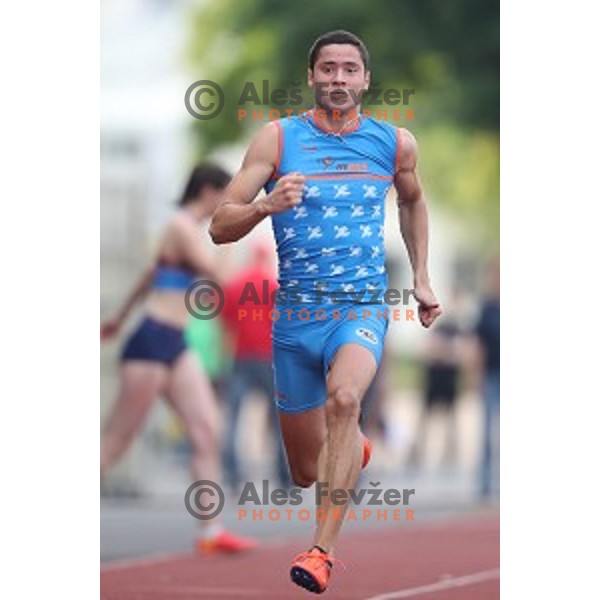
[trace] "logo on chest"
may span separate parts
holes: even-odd
[[[318,158],[317,161],[322,168],[326,170],[338,172],[369,172],[369,165],[365,162],[339,162],[330,157]]]

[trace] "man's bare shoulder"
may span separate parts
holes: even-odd
[[[280,125],[278,121],[273,121],[263,126],[256,132],[251,141],[248,151],[248,158],[259,160],[275,161],[277,157],[280,140]]]
[[[415,163],[418,155],[418,145],[415,137],[407,128],[398,128],[399,148],[399,161],[401,166],[407,166]]]
[[[406,128],[398,128],[398,133],[402,147],[404,151],[416,151],[418,147],[417,142],[415,135]]]
[[[256,134],[256,138],[266,142],[273,142],[277,143],[280,133],[281,124],[279,120],[275,120],[268,123],[259,129]]]

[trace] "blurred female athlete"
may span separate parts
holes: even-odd
[[[163,394],[182,421],[193,451],[191,467],[194,478],[218,481],[220,473],[220,440],[217,403],[212,388],[196,357],[185,347],[184,330],[190,317],[184,302],[185,292],[199,276],[216,281],[216,267],[200,241],[197,225],[211,217],[230,178],[222,168],[211,165],[199,165],[193,170],[180,202],[178,211],[169,221],[162,236],[156,258],[137,284],[116,316],[101,324],[101,340],[106,340],[118,333],[133,307],[147,296],[145,315],[126,343],[122,355],[120,392],[103,430],[101,440],[101,476],[121,457],[139,430],[155,398]],[[203,526],[197,549],[207,552],[212,551],[234,552],[248,549],[256,544],[225,531],[219,523],[213,519],[200,521]]]

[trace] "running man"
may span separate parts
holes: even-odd
[[[184,330],[190,317],[185,306],[184,295],[189,286],[201,276],[216,279],[216,266],[203,248],[198,233],[198,225],[212,215],[231,177],[222,169],[212,165],[199,165],[193,170],[180,202],[180,208],[165,228],[156,258],[135,287],[117,315],[101,325],[101,339],[106,340],[117,334],[134,306],[147,297],[145,316],[125,345],[122,355],[120,392],[104,427],[101,439],[101,476],[124,454],[139,430],[155,398],[163,394],[182,422],[192,448],[191,470],[195,479],[217,480],[219,475],[220,441],[217,404],[210,384],[197,359],[185,345]],[[202,527],[197,546],[199,551],[235,552],[251,548],[256,544],[225,531],[219,522],[214,520],[200,520]]]
[[[361,470],[370,458],[370,445],[358,427],[361,400],[378,367],[388,322],[384,304],[369,304],[372,289],[387,289],[383,244],[384,200],[392,183],[398,194],[400,227],[411,261],[419,319],[428,328],[442,312],[429,282],[427,265],[428,241],[428,218],[425,198],[417,173],[417,145],[411,133],[360,115],[360,95],[368,88],[370,79],[368,51],[362,41],[351,33],[335,30],[316,39],[309,53],[308,83],[315,92],[316,107],[306,114],[268,124],[253,139],[241,168],[224,193],[225,198],[213,216],[210,232],[216,244],[238,241],[266,217],[271,217],[279,258],[280,318],[273,322],[275,393],[290,470],[294,483],[305,488],[318,481],[330,490],[355,488]],[[292,561],[291,580],[312,592],[321,593],[327,588],[333,562],[333,550],[347,506],[332,505],[327,494],[318,503],[323,519],[317,519],[314,545]],[[263,186],[267,196],[254,200]],[[340,294],[346,294],[346,302],[339,304]]]

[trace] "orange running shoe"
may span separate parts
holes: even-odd
[[[342,563],[314,546],[312,549],[295,557],[292,563],[290,574],[291,580],[298,585],[311,592],[321,594],[327,589],[334,561]]]
[[[212,538],[204,539],[199,539],[196,544],[197,551],[201,553],[236,553],[251,550],[258,547],[258,543],[254,540],[237,536],[227,531],[223,531]]]
[[[364,469],[368,464],[370,460],[372,452],[372,445],[368,438],[361,432],[362,437],[364,446],[363,453],[363,459],[362,468]]]

